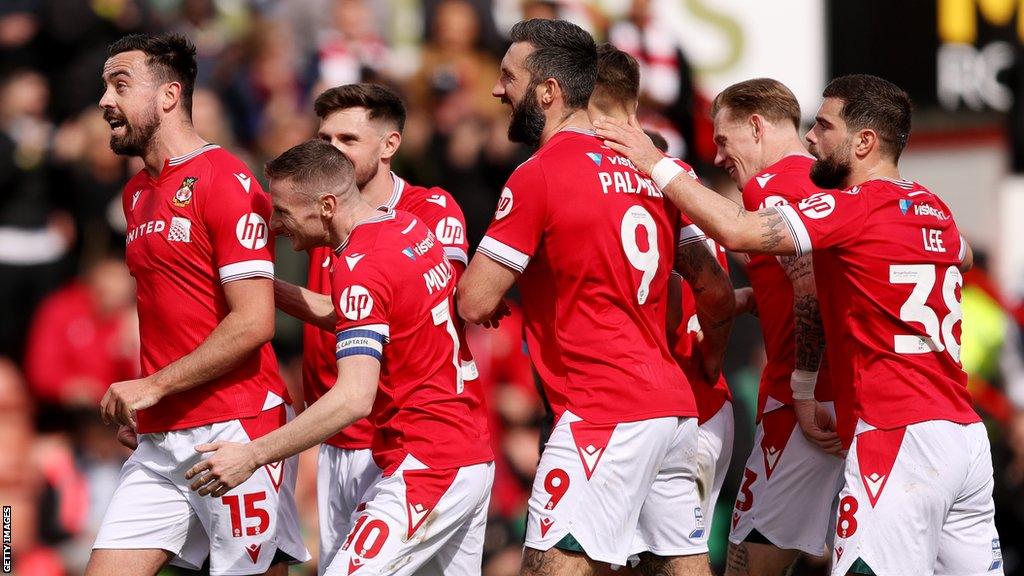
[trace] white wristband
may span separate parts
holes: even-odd
[[[813,400],[816,394],[814,394],[818,372],[795,369],[791,376],[791,387],[794,400]]]
[[[678,165],[674,159],[669,157],[665,157],[658,161],[651,170],[651,178],[659,189],[663,189],[677,176],[685,170]]]

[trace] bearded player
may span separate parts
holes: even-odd
[[[679,235],[675,258],[675,271],[669,279],[668,327],[673,355],[689,381],[697,405],[699,434],[697,457],[700,504],[693,512],[693,517],[657,526],[657,531],[678,531],[674,539],[687,543],[684,547],[688,551],[706,549],[716,503],[731,460],[734,424],[730,391],[723,375],[710,382],[704,374],[702,357],[717,354],[710,346],[713,340],[702,338],[701,322],[729,316],[734,304],[724,249],[706,238],[702,231],[680,214]],[[638,108],[640,75],[638,63],[632,56],[607,43],[598,46],[598,70],[596,83],[588,104],[588,114],[591,118],[610,117],[626,120]],[[670,509],[684,495],[652,491],[648,501]],[[633,553],[650,551],[666,555],[664,550],[650,550],[646,542],[652,536],[641,531],[635,538]],[[693,177],[697,177],[691,167],[680,161],[680,165]]]
[[[827,368],[818,369],[824,349],[824,335],[814,279],[813,255],[779,257],[752,253],[746,268],[758,307],[767,357],[760,384],[754,449],[748,460],[732,516],[727,574],[783,574],[802,552],[821,557],[827,552],[826,538],[831,508],[841,485],[842,465]],[[745,81],[728,87],[716,97],[712,105],[717,165],[726,171],[741,190],[747,210],[794,204],[822,191],[809,177],[813,158],[806,152],[799,135],[800,107],[790,90],[778,81],[763,78]],[[813,397],[803,393],[802,384],[817,381]],[[807,429],[804,437],[797,421]]]
[[[274,332],[273,259],[269,237],[270,200],[245,165],[225,150],[201,140],[191,123],[191,99],[196,73],[195,48],[185,37],[132,35],[113,43],[103,70],[105,89],[100,105],[111,128],[111,148],[118,154],[141,157],[146,165],[124,188],[123,207],[128,225],[126,262],[137,283],[143,378],[112,384],[100,405],[104,421],[120,423],[119,439],[135,450],[122,469],[120,480],[98,533],[86,574],[154,575],[167,563],[198,570],[209,556],[211,574],[285,574],[285,563],[309,559],[299,533],[293,493],[296,469],[294,459],[270,461],[237,489],[217,491],[215,499],[191,496],[183,474],[200,459],[193,445],[218,439],[247,442],[283,425],[288,417],[287,394],[269,342]]]
[[[298,249],[320,246],[335,246],[331,292],[337,320],[336,338],[337,382],[289,424],[250,444],[216,442],[196,448],[213,455],[187,472],[193,489],[204,495],[242,482],[265,462],[307,449],[368,415],[374,428],[373,457],[381,471],[368,489],[353,526],[325,573],[329,575],[478,575],[481,569],[484,529],[494,471],[480,382],[462,380],[458,335],[453,321],[454,269],[433,233],[412,213],[375,208],[364,200],[356,186],[353,165],[338,149],[319,139],[291,148],[266,166],[275,213],[273,227],[287,232]]]
[[[797,204],[747,211],[680,175],[673,165],[663,162],[639,128],[605,120],[597,124],[611,147],[624,153],[665,187],[666,193],[712,236],[736,250],[795,255],[816,252],[815,267],[834,391],[839,435],[848,452],[838,504],[832,574],[1002,574],[1002,560],[994,519],[992,463],[987,434],[971,403],[959,357],[961,269],[969,268],[972,255],[944,201],[919,184],[901,178],[897,165],[910,133],[911,105],[905,91],[882,79],[865,74],[837,77],[825,88],[814,126],[806,137],[817,160],[811,168],[811,180],[820,188],[841,190],[813,195]]]
[[[458,278],[467,264],[467,243],[464,215],[452,196],[440,188],[425,188],[410,184],[390,170],[391,162],[399,147],[406,117],[405,105],[394,91],[381,85],[363,83],[335,87],[320,93],[313,107],[320,120],[319,137],[342,151],[354,165],[356,186],[369,205],[406,211],[418,216],[435,235]],[[353,513],[364,500],[364,494],[380,472],[372,457],[373,425],[366,419],[362,419],[324,441],[318,459],[317,493],[320,534],[319,568],[321,575],[338,551],[354,520]],[[333,308],[330,300],[331,276],[335,255],[331,246],[316,246],[309,249],[307,291],[278,279],[274,282],[277,307],[305,321],[303,337],[303,376],[305,403],[310,404],[323,395],[337,381]],[[463,379],[471,381],[478,376],[464,337],[464,325],[460,318],[454,318],[460,337],[460,349]],[[279,230],[279,235],[288,236],[287,230]]]
[[[511,31],[512,44],[503,60],[493,94],[512,106],[509,139],[540,148],[513,173],[502,193],[492,223],[458,288],[459,311],[468,321],[481,322],[491,318],[508,289],[519,279],[527,323],[538,322],[529,306],[547,307],[556,321],[539,327],[542,342],[555,341],[565,371],[560,386],[545,389],[563,397],[564,408],[542,455],[530,500],[522,574],[592,574],[610,564],[625,565],[636,533],[649,527],[649,548],[666,554],[642,554],[642,569],[673,573],[710,574],[706,554],[657,529],[691,516],[699,506],[695,461],[671,456],[697,452],[696,405],[684,375],[674,361],[666,340],[667,282],[674,260],[678,214],[649,180],[639,175],[627,160],[604,147],[592,131],[586,108],[597,76],[597,49],[588,33],[568,22],[535,19],[518,23]],[[667,493],[688,495],[670,510],[649,504],[648,497],[657,485]],[[726,318],[709,321],[709,339],[726,339],[731,320],[731,305]],[[704,370],[717,378],[721,355],[704,358]]]

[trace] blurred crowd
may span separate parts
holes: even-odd
[[[506,139],[508,112],[490,93],[512,23],[530,17],[567,18],[635,56],[642,66],[641,121],[666,137],[673,155],[687,159],[714,178],[706,97],[697,91],[678,39],[664,27],[651,0],[559,1],[483,0],[5,0],[0,5],[0,316],[0,503],[14,507],[15,573],[37,576],[81,573],[126,452],[99,420],[97,406],[108,384],[137,375],[139,346],[133,282],[122,260],[125,228],[120,202],[121,185],[142,166],[109,151],[109,130],[97,105],[102,90],[100,73],[108,45],[126,33],[173,30],[189,34],[198,46],[199,76],[192,118],[201,137],[230,149],[260,174],[262,163],[316,133],[312,101],[324,88],[359,81],[383,82],[401,91],[410,112],[395,170],[414,184],[447,188],[465,210],[471,247],[483,236],[505,179],[530,153]],[[469,339],[488,393],[497,470],[485,555],[485,575],[498,576],[517,573],[526,502],[536,465],[544,411],[521,340],[519,312],[497,330],[473,329]],[[1024,516],[1024,363],[1020,359],[1024,306],[997,286],[982,264],[964,279],[964,363],[971,375],[971,388],[991,426],[996,463],[997,499],[1002,534],[1016,534]],[[749,453],[758,378],[764,355],[755,318],[738,320],[726,367],[737,405],[736,469]],[[300,377],[301,325],[280,315],[275,343],[285,377],[295,384]],[[312,552],[316,544],[315,454],[303,454],[298,493],[306,538]],[[301,284],[306,267],[303,256],[282,245],[277,252],[277,274]],[[718,519],[728,518],[739,474],[733,469],[720,501]],[[712,558],[722,562],[728,521],[714,525]],[[1003,542],[1008,574],[1021,559],[1012,542]],[[734,266],[736,285],[744,283],[741,266]],[[294,573],[314,573],[309,565]],[[822,567],[802,566],[802,574]]]

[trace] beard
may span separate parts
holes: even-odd
[[[379,171],[379,157],[376,161],[371,163],[364,169],[355,169],[355,173],[354,175],[357,187],[360,191],[364,189],[365,185],[373,179]]]
[[[836,153],[818,158],[812,165],[810,172],[810,178],[815,185],[824,189],[839,189],[844,188],[851,171],[851,164],[848,149],[843,146],[842,150],[847,150],[845,154]]]
[[[518,106],[512,104],[512,114],[508,132],[508,137],[510,141],[533,146],[539,145],[545,124],[545,117],[534,93],[535,85],[531,85],[522,101]]]
[[[110,138],[110,147],[117,155],[134,156],[143,156],[152,142],[154,134],[159,127],[160,121],[155,109],[150,108],[143,116],[137,126],[128,122],[126,117],[104,113],[104,120],[120,120],[124,122],[125,134],[117,137],[112,131]]]

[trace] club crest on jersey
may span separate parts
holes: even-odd
[[[601,166],[603,160],[603,156],[599,153],[593,152],[587,152],[586,155],[593,161],[596,166]]]
[[[374,300],[366,288],[360,285],[353,285],[344,289],[339,297],[338,306],[343,315],[348,319],[354,321],[361,320],[368,317],[373,308]]]
[[[199,178],[196,177],[186,177],[179,188],[175,193],[171,203],[178,207],[184,207],[188,205],[192,198],[195,184]]]

